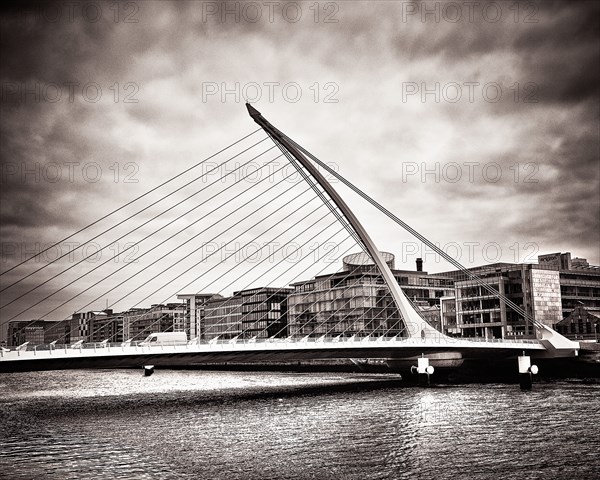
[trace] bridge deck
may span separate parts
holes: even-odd
[[[27,350],[2,351],[0,355],[0,372],[72,368],[93,368],[139,366],[147,363],[181,365],[208,362],[254,361],[291,361],[315,359],[348,358],[408,358],[428,353],[449,352],[460,352],[464,358],[519,355],[522,351],[543,355],[547,350],[536,340],[494,340],[455,338],[426,339],[380,338],[345,338],[326,340],[312,338],[299,340],[283,339],[221,341],[213,343],[190,343],[183,345],[163,345],[87,344],[74,348],[68,345],[52,348],[45,346]]]

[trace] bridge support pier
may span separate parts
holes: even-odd
[[[422,357],[417,359],[417,367],[413,366],[410,371],[414,374],[415,372],[418,376],[418,381],[419,385],[424,386],[430,386],[430,377],[434,372],[434,367],[429,365],[429,359],[425,357],[423,353]]]
[[[534,374],[537,374],[539,368],[535,365],[531,365],[531,358],[523,353],[523,355],[518,357],[518,361],[519,381],[521,390],[531,390],[532,386],[532,378]]]

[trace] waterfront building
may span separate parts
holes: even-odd
[[[571,259],[570,253],[558,254],[540,255],[537,264],[496,263],[467,269],[471,272],[525,310],[529,316],[549,326],[553,327],[570,314],[578,304],[585,305],[592,313],[600,311],[600,268],[589,265],[585,259]],[[441,309],[441,320],[444,333],[457,336],[495,338],[520,338],[531,337],[535,334],[532,326],[500,299],[489,293],[463,271],[451,271],[433,275],[454,278],[454,295],[444,300]],[[454,302],[454,309],[450,306]]]
[[[600,330],[600,317],[589,312],[584,306],[581,305],[574,308],[568,316],[555,325],[556,330],[563,335],[574,340],[598,340],[598,334]]]
[[[211,299],[219,299],[224,298],[220,295],[207,293],[208,294],[178,294],[177,298],[184,301],[185,310],[184,327],[189,339],[197,338],[201,339],[205,339],[204,311],[206,302]]]
[[[462,271],[452,271],[439,274],[454,279],[454,309],[445,309],[442,321],[445,333],[468,337],[501,338],[516,338],[531,337],[534,333],[533,326],[528,324],[521,316],[508,307],[503,300],[493,295]],[[541,322],[551,326],[561,319],[561,306],[559,276],[557,271],[543,265],[525,264],[496,263],[489,265],[467,269],[523,309],[530,316]]]
[[[568,268],[560,268],[559,271],[562,305],[562,314],[563,318],[567,318],[574,310],[580,306],[584,306],[588,312],[596,316],[600,316],[600,266],[590,265],[586,259],[578,258],[570,260],[570,253],[561,255],[568,255]]]
[[[415,305],[423,318],[432,326],[437,330],[441,332],[441,305],[439,304],[431,305],[427,302],[422,301],[415,303]],[[441,304],[441,298],[440,301]]]
[[[32,320],[28,321],[9,321],[8,326],[7,345],[10,347],[16,347],[28,341],[30,346],[43,345],[51,342],[55,340],[60,341],[60,338],[64,336],[65,332],[65,325],[59,325],[64,322],[42,320]]]
[[[441,331],[450,336],[461,336],[461,329],[457,326],[456,305],[456,296],[449,296],[440,298],[440,321]]]
[[[120,314],[114,314],[112,310],[105,310],[101,312],[95,312],[95,315],[90,318],[90,333],[88,336],[88,342],[100,342],[107,340],[112,343],[118,343],[123,341],[123,316]]]
[[[343,271],[332,274],[321,275],[309,280],[297,282],[291,285],[295,290],[288,296],[288,324],[290,335],[295,337],[380,336],[390,337],[402,334],[402,326],[391,296],[377,268],[367,254],[360,252],[343,257]],[[440,323],[439,303],[440,298],[453,294],[451,279],[432,276],[422,270],[422,260],[417,259],[417,271],[395,270],[393,254],[386,252],[381,253],[396,279],[418,310],[435,325]]]
[[[204,305],[204,316],[202,323],[204,330],[204,339],[209,340],[217,338],[223,339],[244,338],[262,338],[283,337],[287,336],[287,308],[287,298],[292,289],[263,287],[235,292],[231,297],[214,297],[206,301]]]
[[[181,303],[170,303],[166,304],[155,304],[148,308],[133,308],[118,315],[122,318],[123,328],[123,340],[143,340],[152,333],[185,331],[185,305]]]
[[[70,330],[69,321],[61,320],[63,321],[47,321],[48,323],[45,328],[44,337],[44,344],[49,344],[55,342],[58,344],[67,344],[69,339],[69,332]]]
[[[82,341],[87,341],[90,330],[89,320],[93,316],[98,312],[83,312],[79,313],[77,312],[73,313],[70,322],[69,335],[67,343],[76,343]]]
[[[70,320],[68,340],[64,343],[75,343],[79,341],[90,342],[100,342],[107,339],[111,342],[121,342],[123,339],[123,319],[118,315],[113,314],[113,309],[106,309],[101,311],[74,312]]]

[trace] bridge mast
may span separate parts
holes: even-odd
[[[344,216],[356,233],[378,268],[401,314],[409,337],[414,338],[420,338],[435,339],[448,338],[430,325],[417,313],[395,279],[393,274],[381,255],[379,250],[360,222],[337,192],[318,170],[292,143],[287,140],[286,136],[271,124],[253,107],[247,103],[248,113],[253,119],[274,141],[284,154],[288,153],[293,156],[308,173],[312,176],[328,195]]]

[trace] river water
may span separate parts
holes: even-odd
[[[137,370],[83,370],[0,374],[0,477],[10,479],[148,479],[161,478],[227,479],[474,479],[600,479],[600,385],[576,381],[536,383],[532,392],[521,392],[517,385],[492,384],[439,386],[426,389],[405,386],[393,376],[326,373],[231,372],[160,370],[146,378]]]

